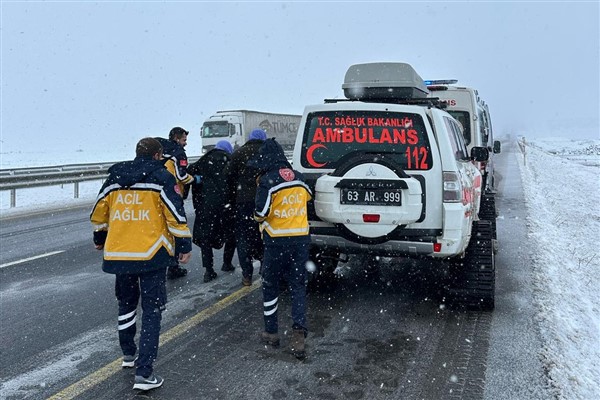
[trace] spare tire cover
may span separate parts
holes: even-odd
[[[420,218],[422,210],[422,189],[418,180],[409,176],[395,163],[384,156],[362,155],[350,159],[332,173],[321,177],[317,180],[315,188],[315,210],[318,217],[325,221],[342,225],[350,232],[360,238],[380,238],[384,237],[400,226],[416,222]],[[387,201],[392,198],[396,201]],[[341,198],[345,195],[346,199]]]

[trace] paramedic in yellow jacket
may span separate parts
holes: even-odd
[[[168,140],[160,137],[156,138],[161,144],[163,148],[163,162],[168,171],[175,176],[179,189],[179,193],[183,198],[187,198],[187,194],[189,190],[189,186],[195,178],[187,173],[188,161],[186,153],[184,148],[187,144],[187,139],[189,132],[180,127],[175,127],[170,130]]]
[[[169,133],[169,139],[159,138],[161,137],[154,138],[159,141],[163,148],[163,162],[166,169],[175,177],[177,184],[177,192],[186,200],[191,185],[194,179],[191,175],[187,173],[188,161],[186,153],[184,149],[187,144],[187,137],[189,132],[180,127],[173,127]],[[168,268],[167,277],[173,279],[186,276],[188,271],[180,266],[176,257],[172,259]]]
[[[277,312],[280,287],[279,284],[282,279],[288,281],[291,292],[292,304],[292,333],[290,348],[293,354],[300,359],[305,358],[305,338],[307,333],[306,312],[306,264],[308,260],[310,239],[307,215],[307,204],[312,198],[311,191],[304,181],[301,173],[292,169],[280,145],[273,139],[267,139],[261,147],[257,156],[249,161],[247,164],[260,170],[256,195],[254,217],[259,222],[264,244],[264,254],[262,278],[263,308],[265,330],[261,335],[262,342],[277,347],[279,342]]]
[[[164,167],[161,161],[162,148],[159,142],[152,138],[144,138],[137,143],[135,160],[115,164],[109,170],[109,176],[101,188],[90,218],[94,228],[94,242],[97,249],[104,250],[102,271],[116,275],[115,293],[118,303],[118,328],[120,345],[124,355],[122,363],[123,368],[137,368],[133,389],[148,390],[161,386],[164,380],[153,372],[153,363],[157,355],[160,331],[161,315],[166,303],[166,269],[175,254],[179,254],[179,261],[184,264],[189,261],[191,253],[191,237],[183,207],[183,199],[176,193],[176,180]],[[134,339],[136,332],[137,307],[141,295],[142,325],[139,341],[139,353]]]

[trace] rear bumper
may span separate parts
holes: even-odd
[[[420,242],[398,241],[391,240],[380,244],[366,244],[356,243],[339,236],[335,236],[315,234],[311,234],[311,242],[315,247],[333,249],[345,254],[352,254],[367,253],[383,256],[423,256],[444,257],[439,253],[434,253],[433,247],[433,243]]]
[[[445,229],[437,228],[420,229],[416,228],[408,228],[400,226],[395,230],[384,236],[373,238],[360,237],[347,229],[343,224],[334,224],[322,221],[310,221],[311,242],[314,247],[331,249],[346,254],[354,254],[367,253],[389,257],[426,257],[439,258],[454,257],[463,254],[470,237],[470,219],[464,216],[465,210],[463,205],[457,204],[445,204],[443,211]],[[434,246],[437,243],[441,245],[440,251],[434,253]]]

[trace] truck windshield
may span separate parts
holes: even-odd
[[[469,145],[471,141],[470,122],[469,112],[465,111],[446,110],[453,118],[460,122],[463,128],[463,133],[465,140],[465,144]]]
[[[432,166],[432,160],[430,144],[423,119],[419,114],[378,111],[368,111],[338,111],[316,112],[308,115],[305,127],[301,161],[302,166],[309,168],[335,169],[339,166],[341,158],[352,153],[381,153],[389,155],[401,168],[411,170],[429,170]]]
[[[214,137],[229,137],[230,124],[226,122],[208,122],[203,124],[201,131],[201,137],[205,138]]]

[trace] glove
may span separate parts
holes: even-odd
[[[202,179],[202,176],[198,175],[194,175],[194,179],[196,184],[200,184]]]
[[[93,241],[95,245],[104,245],[106,241],[108,232],[105,230],[98,230],[93,232]]]

